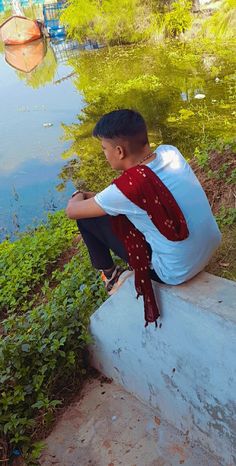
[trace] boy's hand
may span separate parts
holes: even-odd
[[[94,197],[96,193],[92,192],[83,192],[84,196],[84,199],[89,199]]]
[[[85,192],[77,191],[79,192],[75,192],[72,194],[71,201],[80,201],[85,200],[84,193]]]
[[[75,192],[69,201],[66,208],[66,212],[67,216],[71,219],[81,219],[85,218],[98,217],[106,215],[106,212],[96,203],[94,199],[95,193],[89,192]]]

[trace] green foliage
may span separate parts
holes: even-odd
[[[67,9],[62,13],[61,20],[67,28],[68,34],[72,37],[82,41],[86,40],[88,37],[93,40],[96,40],[103,44],[123,44],[139,42],[149,38],[157,27],[159,16],[157,12],[153,12],[151,7],[152,1],[143,2],[140,0],[106,0],[102,1],[96,0],[71,0],[68,5]]]
[[[191,9],[192,7],[192,2],[187,0],[178,0],[173,2],[171,6],[171,11],[166,13],[164,21],[166,34],[168,37],[175,38],[190,28],[192,21]]]
[[[12,312],[16,310],[26,311],[28,307],[28,300],[35,300],[34,292],[35,286],[40,284],[46,275],[48,268],[54,264],[62,252],[71,245],[76,229],[74,224],[66,218],[63,212],[58,212],[53,215],[49,215],[47,224],[40,227],[31,234],[25,234],[18,240],[13,243],[6,241],[0,244],[0,287],[1,291],[0,298],[0,311],[5,312]]]
[[[8,7],[10,8],[5,11],[0,13],[0,25],[5,21],[11,16],[11,11],[10,7]],[[0,53],[3,53],[4,51],[4,44],[1,39],[1,35],[0,38]]]
[[[207,271],[214,274],[227,279],[236,281],[236,223],[234,220],[234,224],[222,227],[221,223],[218,218],[222,234],[222,239],[220,247],[216,252],[207,268]]]
[[[79,157],[79,162],[77,163],[70,161],[63,169],[60,176],[63,180],[72,179],[78,189],[84,188],[96,192],[106,187],[108,181],[115,177],[115,173],[109,167],[102,152],[98,141],[91,137],[92,129],[91,123],[86,124],[80,125],[64,126],[65,135],[65,139],[72,140],[72,144],[69,150],[64,155],[65,159],[76,153]]]
[[[21,7],[25,16],[32,19],[39,18],[43,16],[42,9],[42,5],[38,5],[31,2],[31,6],[25,7]],[[12,7],[11,2],[7,1],[4,2],[4,11],[0,13],[0,25],[5,21],[11,16],[12,16]]]
[[[227,185],[233,185],[236,183],[235,152],[235,138],[231,141],[228,140],[226,143],[222,140],[204,138],[195,149],[194,153],[194,157],[197,162],[198,166],[203,169],[208,178],[214,179],[223,182]]]
[[[235,224],[236,222],[236,208],[229,208],[221,207],[221,208],[217,214],[216,217],[217,222],[220,228],[226,227],[227,226],[231,226]]]
[[[11,15],[11,7],[9,4],[8,7],[5,11],[0,13],[0,25],[8,19]]]
[[[208,167],[209,155],[208,156],[209,151],[207,147],[202,146],[199,150],[199,147],[196,147],[194,153],[194,157],[195,157],[197,161],[199,166],[202,168],[206,168]]]
[[[71,0],[68,4],[68,6],[61,16],[61,20],[62,24],[66,25],[67,29],[68,35],[75,37],[79,40],[82,41],[86,40],[88,31],[91,39],[93,38],[93,33],[92,31],[96,22],[96,16],[100,9],[98,0],[81,0],[79,1],[75,0]]]
[[[0,54],[4,52],[4,45],[2,41],[0,39]]]
[[[235,187],[236,183],[236,168],[234,168],[231,173],[229,177],[227,179],[227,183],[230,184],[234,185]]]
[[[1,324],[0,361],[0,435],[13,446],[17,446],[22,449],[23,453],[29,464],[37,457],[42,447],[42,443],[34,442],[38,436],[38,432],[46,431],[52,420],[55,410],[63,400],[63,389],[71,386],[80,384],[86,373],[86,368],[84,360],[84,350],[90,339],[88,331],[89,317],[92,311],[102,303],[105,298],[105,292],[100,280],[91,268],[89,258],[84,246],[80,246],[78,253],[65,267],[63,271],[55,270],[52,275],[54,281],[57,285],[51,290],[46,279],[43,287],[44,299],[42,303],[34,306],[30,302],[23,313],[12,312]],[[51,246],[50,234],[53,235],[52,220],[47,238],[49,246],[48,251],[45,242],[44,247],[50,254]],[[38,263],[37,249],[34,244],[28,249],[35,258],[34,264]],[[62,226],[61,235],[64,242],[65,230]],[[29,242],[39,242],[29,235]],[[9,251],[10,247],[5,243],[2,248]],[[56,216],[54,225],[58,227],[58,216]],[[25,237],[18,241],[26,245]],[[60,238],[56,233],[56,238],[60,243]],[[14,243],[10,246],[14,252]],[[42,228],[45,236],[45,227]],[[18,267],[22,270],[19,262]],[[20,273],[18,279],[20,281]]]
[[[216,39],[235,39],[236,21],[236,0],[224,0],[224,1],[220,8],[209,18],[205,21],[200,32],[200,33],[206,37],[210,37]]]
[[[141,112],[147,121],[150,141],[155,148],[160,142],[176,145],[187,158],[192,159],[196,146],[203,163],[211,141],[231,139],[235,132],[232,114],[234,110],[235,83],[233,73],[235,67],[234,46],[227,43],[227,47],[209,42],[175,43],[171,42],[154,47],[145,45],[105,48],[93,53],[81,52],[78,58],[70,62],[75,72],[75,85],[85,101],[85,105],[80,115],[78,124],[64,126],[65,138],[71,142],[71,148],[64,153],[65,158],[77,155],[79,159],[68,162],[62,171],[61,176],[63,183],[70,178],[78,187],[86,185],[87,190],[97,191],[102,189],[115,177],[115,173],[110,169],[101,150],[100,142],[92,138],[92,130],[98,119],[105,113],[117,108],[134,108]],[[202,100],[195,99],[195,94],[201,91],[206,93],[206,98]],[[216,71],[220,71],[220,83],[215,83]]]
[[[70,0],[67,9],[62,13],[61,20],[67,28],[69,35],[81,41],[85,41],[88,37],[101,43],[112,45],[133,43],[145,41],[149,39],[159,38],[164,29],[167,37],[176,37],[191,27],[192,19],[191,10],[192,6],[192,2],[187,0],[177,0],[174,2],[170,0],[163,1],[157,0],[106,0],[102,1],[96,0]]]

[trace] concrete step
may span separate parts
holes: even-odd
[[[92,315],[90,329],[94,343],[90,346],[91,363],[97,370],[154,409],[158,409],[161,417],[182,432],[188,431],[191,441],[198,442],[205,449],[220,459],[221,466],[236,466],[236,407],[235,403],[236,385],[236,360],[235,356],[236,340],[236,283],[205,273],[201,273],[188,283],[178,286],[169,286],[153,283],[154,291],[160,308],[161,318],[158,328],[151,324],[144,328],[143,298],[137,299],[132,277]]]
[[[159,412],[149,406],[144,404],[122,388],[103,376],[89,380],[84,387],[78,401],[74,402],[65,412],[46,441],[46,447],[42,454],[40,462],[41,466],[169,466],[183,465],[188,466],[221,466],[218,460],[213,457],[199,446],[189,440],[189,432],[182,433],[160,418]]]

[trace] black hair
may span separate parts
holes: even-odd
[[[128,140],[134,151],[141,146],[145,146],[148,142],[147,127],[144,119],[141,114],[133,110],[127,109],[121,109],[113,111],[102,116],[94,128],[93,132],[93,136],[98,138],[113,139],[119,138]]]

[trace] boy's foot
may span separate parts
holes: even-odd
[[[102,279],[104,283],[107,293],[110,295],[114,294],[118,289],[124,282],[133,272],[129,270],[123,268],[119,266],[116,266],[110,278],[107,278],[103,271],[102,274]]]

